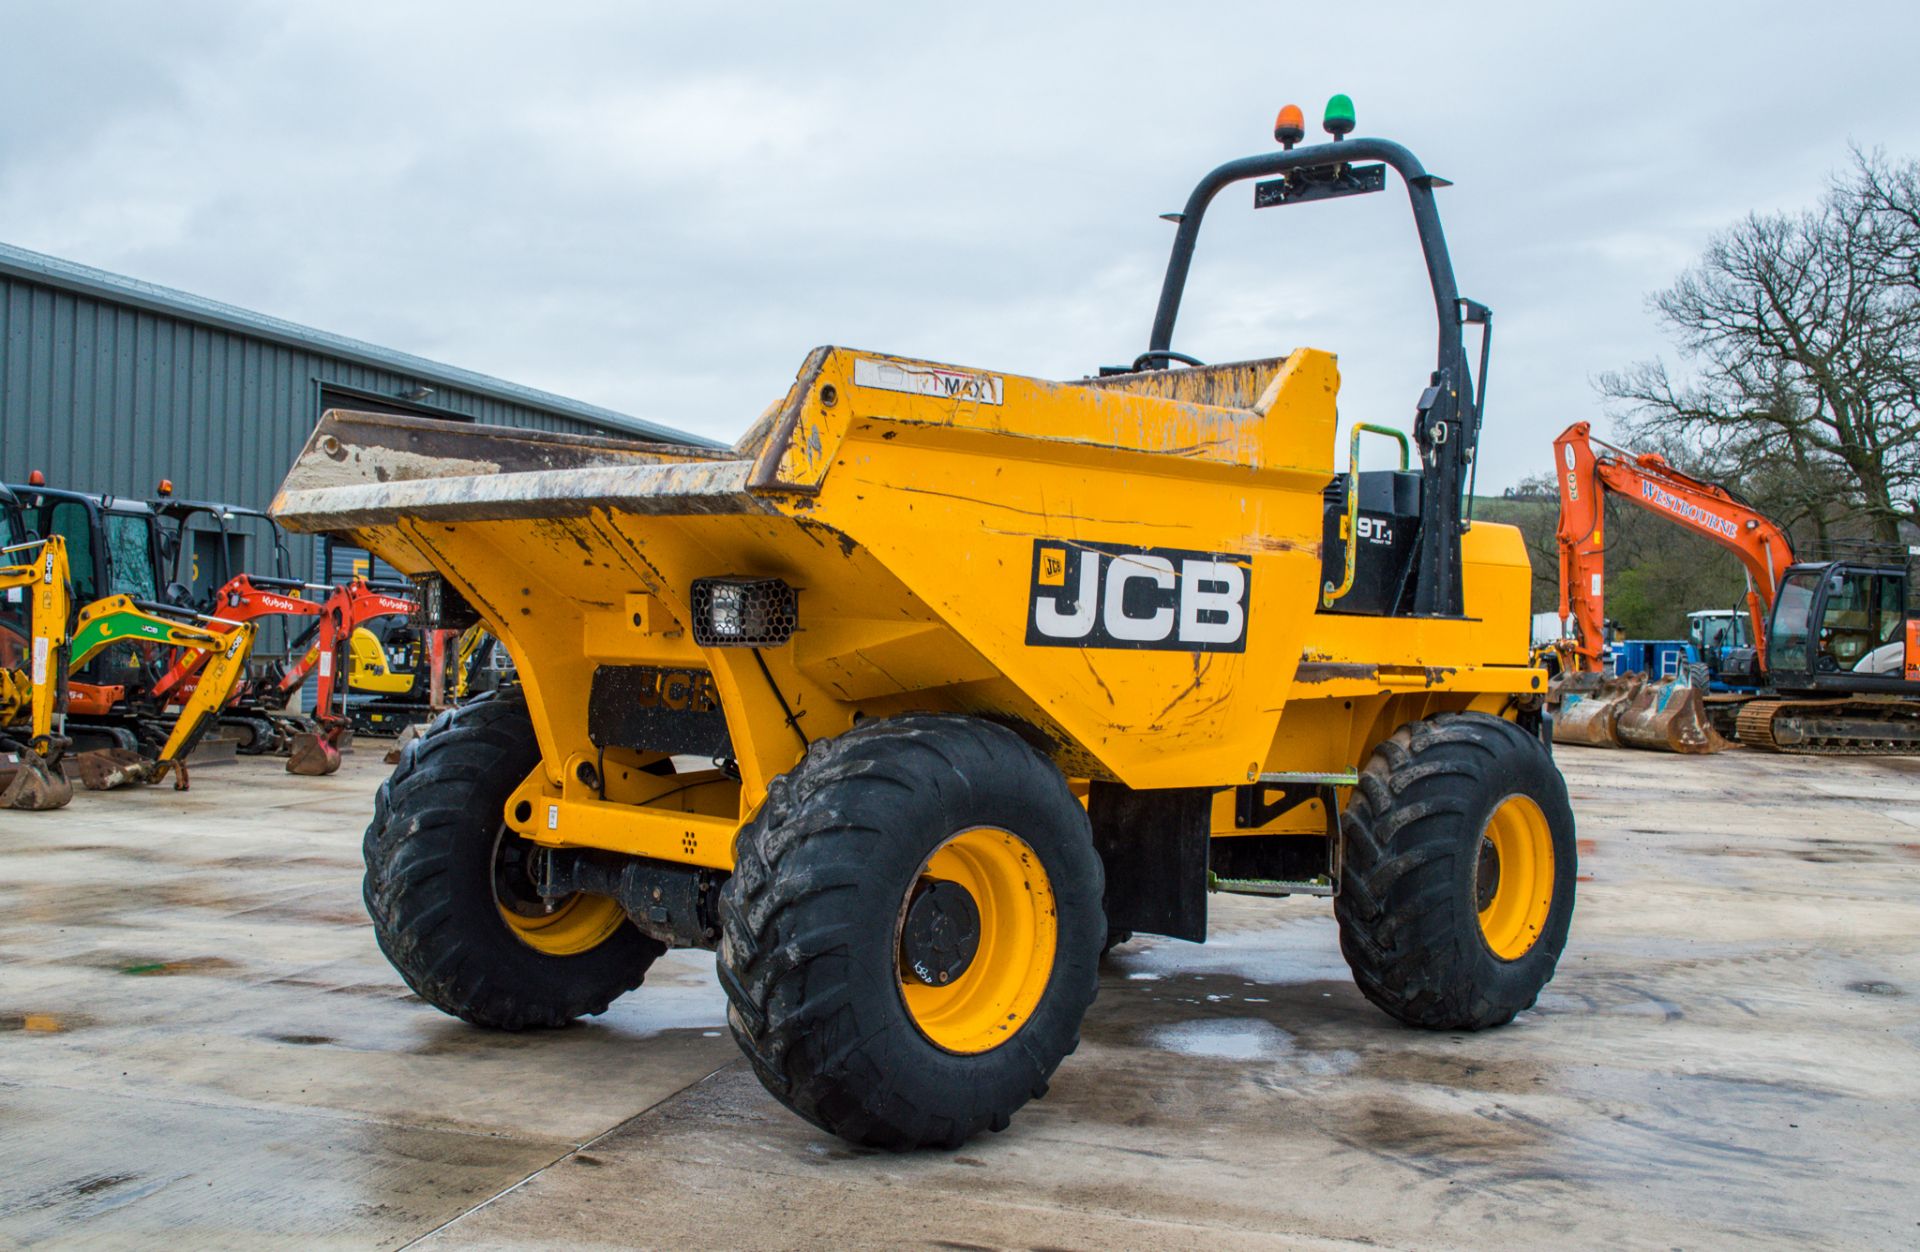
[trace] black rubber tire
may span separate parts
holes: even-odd
[[[771,1095],[812,1124],[859,1145],[902,1151],[929,1146],[955,1148],[983,1129],[1003,1130],[1021,1105],[1044,1094],[1055,1067],[1078,1046],[1081,1021],[1097,990],[1099,954],[1107,933],[1102,903],[1104,879],[1085,811],[1053,764],[1005,727],[963,716],[913,715],[863,724],[832,740],[815,742],[800,765],[774,782],[759,815],[736,837],[736,868],[722,890],[719,965],[734,1036]],[[1011,1038],[987,1052],[961,1056],[936,1046],[915,1025],[900,994],[895,931],[902,906],[927,857],[953,834],[981,825],[1010,831],[1028,843],[1048,875],[1055,897],[1058,942],[1050,980],[1031,1016]]]
[[[1343,864],[1336,906],[1342,951],[1360,989],[1375,1005],[1405,1024],[1432,1029],[1475,1030],[1504,1024],[1532,1005],[1553,974],[1566,940],[1573,910],[1577,872],[1575,825],[1564,781],[1539,740],[1511,722],[1478,713],[1442,714],[1402,728],[1374,750],[1343,817]],[[1495,956],[1482,937],[1475,903],[1480,835],[1498,802],[1515,793],[1533,798],[1547,819],[1554,856],[1554,879],[1547,920],[1532,947],[1514,961]]]
[[[1689,663],[1686,667],[1686,676],[1690,684],[1704,695],[1709,691],[1709,687],[1712,677],[1709,665],[1703,661]]]
[[[493,893],[493,855],[506,798],[539,763],[539,749],[518,691],[485,696],[440,715],[423,735],[406,746],[399,763],[377,792],[374,818],[364,837],[364,899],[379,946],[410,988],[431,1005],[473,1024],[507,1030],[560,1027],[578,1017],[602,1013],[614,999],[638,986],[664,946],[625,922],[609,938],[586,952],[563,957],[542,953],[522,942],[501,917]]]

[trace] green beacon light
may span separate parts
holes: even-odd
[[[1323,128],[1336,142],[1354,130],[1356,122],[1354,106],[1350,96],[1343,93],[1333,95],[1327,103],[1323,120]]]

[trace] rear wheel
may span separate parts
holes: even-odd
[[[1446,714],[1402,728],[1374,751],[1344,815],[1341,890],[1336,902],[1342,950],[1362,991],[1374,1004],[1406,1024],[1438,1029],[1477,1029],[1502,1024],[1532,1005],[1553,974],[1571,923],[1577,869],[1573,819],[1564,782],[1540,741],[1512,723],[1481,714]]]
[[[639,985],[664,946],[633,928],[616,900],[583,893],[555,903],[540,898],[533,883],[535,847],[505,826],[502,809],[509,794],[540,762],[528,711],[516,696],[489,695],[447,712],[404,750],[399,764],[378,792],[375,816],[365,836],[365,900],[382,951],[416,994],[443,1011],[479,1025],[508,1029],[560,1026],[579,1016],[601,1013],[617,997]]]
[[[959,1144],[983,1129],[1003,1130],[1018,1107],[1043,1094],[1056,1065],[1077,1046],[1080,1022],[1096,991],[1098,957],[1107,933],[1100,903],[1104,883],[1084,810],[1052,764],[1004,727],[963,717],[921,715],[871,723],[815,746],[796,769],[776,781],[761,812],[737,837],[735,870],[723,890],[719,965],[734,1034],[770,1093],[811,1123],[856,1143],[898,1150]]]

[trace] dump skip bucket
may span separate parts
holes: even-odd
[[[1713,753],[1725,749],[1729,743],[1716,732],[1709,719],[1700,689],[1681,679],[1671,679],[1642,687],[1619,711],[1616,723],[1616,733],[1622,745],[1643,749],[1693,754]]]

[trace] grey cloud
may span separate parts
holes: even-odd
[[[1483,486],[1502,487],[1544,464],[1550,435],[1596,408],[1589,377],[1663,349],[1643,299],[1746,209],[1810,203],[1850,138],[1920,153],[1920,117],[1904,64],[1920,24],[1909,4],[1856,5],[1843,25],[1810,22],[1803,6],[1074,5],[1070,6],[453,5],[5,4],[10,68],[0,79],[0,238],[719,436],[742,430],[816,342],[842,342],[1050,376],[1074,376],[1143,348],[1170,228],[1158,220],[1214,162],[1268,148],[1271,114],[1290,97],[1313,111],[1331,90],[1354,94],[1364,131],[1400,138],[1457,183],[1442,202],[1464,289],[1498,310],[1497,348]],[[1430,357],[1431,325],[1403,205],[1379,199],[1257,215],[1226,201],[1205,238],[1178,344],[1212,360],[1312,344],[1341,354],[1344,418],[1404,422]]]

